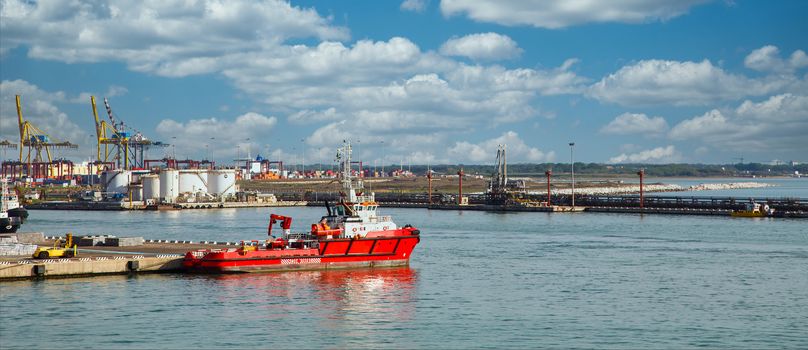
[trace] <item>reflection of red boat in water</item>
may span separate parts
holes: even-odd
[[[239,305],[225,308],[227,315],[217,315],[225,318],[240,317],[259,308],[263,312],[251,313],[252,320],[268,321],[270,323],[261,323],[277,334],[297,334],[305,338],[306,332],[319,331],[327,329],[339,332],[365,332],[372,333],[378,331],[378,324],[370,325],[380,318],[402,322],[413,319],[415,314],[415,300],[419,278],[418,271],[407,266],[386,268],[328,270],[310,271],[292,271],[283,273],[223,274],[208,276],[201,280],[208,287],[204,293],[212,301],[229,305],[235,300],[239,300]],[[315,347],[328,347],[347,348],[350,346],[330,343],[320,346],[314,338],[304,345],[294,346],[294,340],[284,338],[283,348],[294,347],[310,348]],[[302,331],[301,324],[287,322],[290,314],[310,315],[309,322],[317,328]],[[322,341],[328,338],[318,337]]]
[[[328,214],[317,224],[313,224],[310,233],[290,233],[291,218],[274,214],[270,216],[268,231],[270,238],[263,242],[254,241],[239,248],[223,249],[205,249],[187,252],[182,265],[190,271],[209,272],[242,272],[327,269],[340,268],[407,265],[412,251],[420,240],[420,231],[409,225],[400,228],[387,216],[378,216],[376,212],[378,207],[373,193],[363,195],[361,179],[354,181],[351,172],[351,147],[348,143],[337,153],[342,167],[341,180],[345,191],[339,204],[333,208],[326,203]],[[272,226],[277,221],[281,222],[282,236],[272,240]]]

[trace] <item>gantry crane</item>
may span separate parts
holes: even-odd
[[[112,158],[116,160],[119,168],[121,165],[121,154],[123,153],[124,168],[128,168],[128,153],[129,149],[127,143],[128,139],[128,135],[120,133],[115,127],[114,119],[111,118],[112,126],[104,120],[99,120],[95,98],[93,95],[91,99],[92,110],[95,122],[95,126],[97,139],[97,161],[103,163],[111,162],[110,157],[114,154],[116,155]],[[114,146],[111,153],[110,146]],[[102,151],[103,144],[103,153]]]
[[[5,177],[12,174],[8,169],[17,162],[13,162],[7,161],[6,149],[17,149],[18,145],[7,140],[2,140],[0,143],[0,149],[2,149],[2,157],[3,161],[0,170],[0,177]]]
[[[515,196],[525,192],[525,183],[521,180],[512,181],[508,179],[507,166],[507,156],[506,151],[508,147],[504,144],[500,144],[497,149],[496,166],[490,180],[487,194],[486,192],[488,204],[505,204]]]
[[[151,146],[167,147],[169,145],[161,142],[153,142],[138,132],[133,135],[125,131],[125,126],[122,120],[118,120],[117,122],[107,99],[103,99],[110,123],[99,119],[96,106],[95,97],[91,95],[91,101],[93,114],[95,121],[97,140],[97,158],[100,163],[108,163],[114,160],[119,168],[128,169],[132,167],[144,167],[144,151]]]
[[[18,145],[7,140],[3,140],[1,141],[0,142],[0,148],[11,148],[16,149]]]
[[[35,126],[30,121],[24,120],[21,107],[20,96],[16,94],[16,103],[18,118],[20,137],[19,158],[21,163],[27,163],[30,168],[31,163],[41,163],[44,161],[42,152],[44,149],[48,164],[52,161],[51,148],[69,148],[74,149],[79,147],[67,141],[61,141],[51,137]],[[24,151],[27,147],[27,154],[24,158]]]

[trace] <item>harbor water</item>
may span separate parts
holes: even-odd
[[[0,336],[2,348],[50,348],[59,343],[82,348],[498,348],[807,348],[808,344],[808,228],[805,220],[795,219],[579,213],[572,214],[460,212],[419,209],[383,209],[400,223],[419,226],[422,238],[407,268],[227,275],[154,274],[0,282]],[[322,208],[299,207],[152,212],[104,212],[34,211],[25,229],[61,236],[68,228],[77,234],[110,234],[162,239],[233,241],[264,238],[269,211],[295,217],[293,228],[303,230],[322,215]]]

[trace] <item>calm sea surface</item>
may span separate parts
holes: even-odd
[[[0,348],[53,348],[66,343],[68,348],[527,348],[808,348],[808,221],[791,219],[748,219],[721,217],[590,214],[499,213],[386,209],[401,225],[409,223],[421,228],[422,240],[414,252],[409,268],[212,276],[170,274],[0,282]],[[162,212],[99,212],[33,211],[25,229],[56,235],[67,232],[146,236],[153,239],[220,240],[260,239],[265,231],[269,208]],[[322,214],[321,208],[273,208],[273,212],[295,216],[295,228],[303,229]]]

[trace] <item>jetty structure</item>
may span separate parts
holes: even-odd
[[[77,255],[69,257],[51,258],[40,259],[32,256],[38,247],[50,247],[58,244],[62,237],[45,236],[40,232],[19,232],[0,234],[0,282],[9,280],[35,278],[95,276],[100,275],[142,273],[177,272],[182,271],[182,259],[186,251],[195,249],[236,246],[240,242],[224,242],[165,240],[148,240],[141,237],[119,237],[107,235],[99,236],[76,236],[72,238],[77,245]]]

